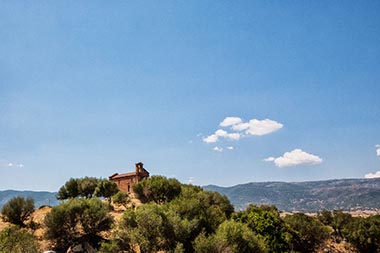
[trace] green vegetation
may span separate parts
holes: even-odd
[[[289,234],[285,225],[284,221],[280,218],[280,214],[276,207],[264,205],[260,207],[254,205],[250,205],[245,211],[236,213],[234,215],[234,219],[241,222],[246,223],[249,228],[259,236],[265,243],[270,252],[285,252],[289,250]]]
[[[289,228],[290,233],[292,234],[292,238],[290,242],[290,248],[297,252],[305,252],[303,253],[313,252],[322,242],[328,238],[328,231],[318,219],[306,215],[301,213],[297,213],[295,214],[286,216],[284,219]]]
[[[103,197],[111,201],[111,197],[119,191],[115,183],[105,179],[99,179],[92,177],[86,177],[82,178],[78,178],[76,179],[72,178],[68,181],[59,190],[57,194],[57,199],[62,200],[79,197],[90,198],[94,196]]]
[[[0,253],[36,253],[40,252],[34,236],[26,230],[22,228],[21,229],[17,226],[12,226],[7,228],[0,232]]]
[[[34,206],[34,199],[30,198],[25,199],[24,197],[20,196],[10,199],[3,207],[1,213],[2,213],[2,217],[4,221],[12,223],[19,226],[23,227],[25,226],[24,222],[28,219],[33,212],[35,207]]]
[[[148,202],[153,201],[157,203],[161,203],[170,201],[179,195],[181,191],[181,183],[177,180],[172,178],[168,179],[162,176],[153,176],[133,186],[133,190],[138,196],[141,201],[145,203]]]
[[[153,252],[188,253],[247,253],[251,252],[264,253],[311,253],[324,249],[327,238],[331,242],[347,241],[356,253],[380,253],[380,216],[364,217],[354,217],[342,211],[322,211],[315,217],[299,213],[283,216],[275,206],[265,205],[260,206],[250,205],[243,211],[235,212],[228,198],[216,192],[208,191],[197,186],[182,184],[175,179],[170,179],[160,176],[155,176],[144,180],[134,186],[138,198],[144,204],[136,206],[127,193],[119,192],[115,184],[107,180],[88,177],[68,180],[61,188],[57,197],[63,200],[60,204],[52,208],[44,219],[45,239],[49,240],[58,252],[65,252],[69,247],[79,243],[88,243],[102,253]],[[0,252],[38,252],[38,246],[31,232],[42,225],[30,221],[30,215],[34,209],[33,200],[16,197],[5,204],[2,213],[3,219],[18,225],[7,228],[0,233]],[[126,209],[116,209],[121,217],[116,224],[111,216],[112,204],[121,205]]]
[[[349,214],[341,211],[323,211],[318,218],[327,226],[332,227],[334,231],[333,236],[340,240],[344,239],[353,244],[357,248],[358,252],[363,253],[372,252],[376,253],[380,252],[380,216],[378,215],[373,216],[365,218],[363,217],[353,217]]]
[[[76,242],[86,241],[96,245],[102,239],[99,233],[110,229],[113,222],[112,218],[108,212],[108,206],[102,203],[99,199],[95,198],[87,199],[84,198],[80,199],[71,199],[57,206],[52,208],[51,212],[47,214],[45,218],[46,232],[45,237],[54,242],[57,249],[64,249]]]
[[[119,205],[123,205],[121,206],[127,207],[127,206],[131,201],[129,197],[129,194],[124,192],[119,191],[119,192],[112,196],[112,200],[114,204]]]
[[[242,223],[231,220],[226,220],[219,226],[215,233],[210,235],[207,237],[205,233],[201,233],[194,241],[194,248],[195,252],[200,253],[225,252],[231,253],[250,252],[263,253],[268,252],[266,248],[265,244],[253,231],[249,229],[247,225]]]

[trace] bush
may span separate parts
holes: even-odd
[[[112,218],[108,213],[108,206],[104,204],[97,198],[93,198],[89,199],[71,199],[56,206],[46,215],[45,220],[46,230],[45,237],[55,243],[57,249],[64,249],[76,242],[87,241],[93,244],[97,244],[101,238],[99,233],[106,230],[110,229],[113,222]]]
[[[205,233],[200,234],[195,240],[194,245],[195,252],[200,253],[213,253],[211,252],[220,253],[224,252],[227,253],[248,253],[252,252],[259,253],[267,252],[264,242],[257,237],[245,224],[231,220],[227,220],[219,226],[215,234],[210,235],[209,237],[206,237]]]
[[[39,253],[38,245],[35,239],[32,234],[28,233],[25,229],[21,229],[16,226],[11,226],[1,231],[0,236],[0,253]]]
[[[24,222],[27,220],[34,211],[34,199],[30,198],[25,199],[24,197],[20,196],[11,199],[3,206],[2,210],[3,220],[14,224],[23,227],[25,226]]]
[[[127,207],[127,206],[130,202],[129,194],[124,192],[123,192],[120,191],[116,193],[112,198],[112,200],[115,204],[125,206],[123,207]]]
[[[344,237],[355,246],[356,246],[360,253],[375,252],[380,252],[380,215],[370,217],[366,218],[359,217],[355,218],[354,217],[344,230]]]
[[[234,214],[233,217],[236,221],[239,221],[244,223],[265,242],[270,252],[289,252],[289,243],[290,235],[288,232],[284,222],[280,217],[280,214],[276,207],[274,206],[263,205],[259,207],[254,205],[250,205],[245,211],[239,212]]]
[[[293,250],[306,253],[309,252],[314,252],[315,248],[317,248],[328,236],[327,230],[319,220],[315,218],[306,215],[302,213],[296,213],[298,214],[289,215],[284,218],[285,222],[290,228],[292,235],[291,245]]]

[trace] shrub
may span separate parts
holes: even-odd
[[[1,231],[0,236],[0,253],[39,253],[38,245],[33,235],[28,232],[24,229],[20,229],[19,227],[15,226],[11,226]]]
[[[315,218],[306,215],[302,213],[296,213],[298,214],[289,215],[284,218],[285,221],[290,228],[292,235],[291,245],[293,250],[301,252],[314,252],[315,248],[319,246],[327,238],[328,234],[327,230],[319,220]]]
[[[55,243],[57,249],[63,249],[73,244],[82,240],[86,240],[93,244],[97,244],[101,238],[99,233],[106,230],[110,229],[113,222],[113,220],[108,213],[108,206],[104,204],[97,198],[92,198],[90,199],[71,199],[56,206],[46,215],[45,220],[46,230],[45,237]]]
[[[27,220],[34,211],[34,199],[30,198],[25,199],[24,197],[20,196],[11,199],[3,206],[2,210],[3,220],[14,224],[23,227],[26,225],[23,223]]]
[[[231,220],[227,220],[220,225],[217,230],[216,233],[206,237],[205,233],[200,234],[195,240],[194,244],[194,248],[196,253],[213,253],[211,252],[220,253],[248,253],[253,252],[260,253],[267,252],[265,247],[265,243],[256,236],[245,224]]]

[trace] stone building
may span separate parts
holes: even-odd
[[[138,162],[137,164],[136,162],[136,168],[135,172],[132,172],[120,174],[116,173],[110,176],[108,180],[115,182],[120,190],[123,191],[130,193],[133,192],[133,185],[139,182],[145,178],[149,178],[149,172],[143,167],[143,163],[142,162]]]

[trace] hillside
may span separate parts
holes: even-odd
[[[59,204],[59,202],[56,198],[56,192],[36,191],[20,191],[10,190],[6,190],[4,191],[0,191],[0,208],[12,198],[17,196],[30,197],[34,199],[35,203],[35,205],[37,208],[44,205],[48,205],[53,206]]]
[[[227,187],[223,187],[212,185],[204,186],[205,189],[218,192],[227,196],[236,209],[243,209],[251,203],[260,205],[265,204],[275,205],[281,210],[285,211],[316,212],[324,209],[333,210],[367,210],[380,209],[380,179],[340,179],[336,180],[287,183],[288,182],[270,182],[250,183]]]

